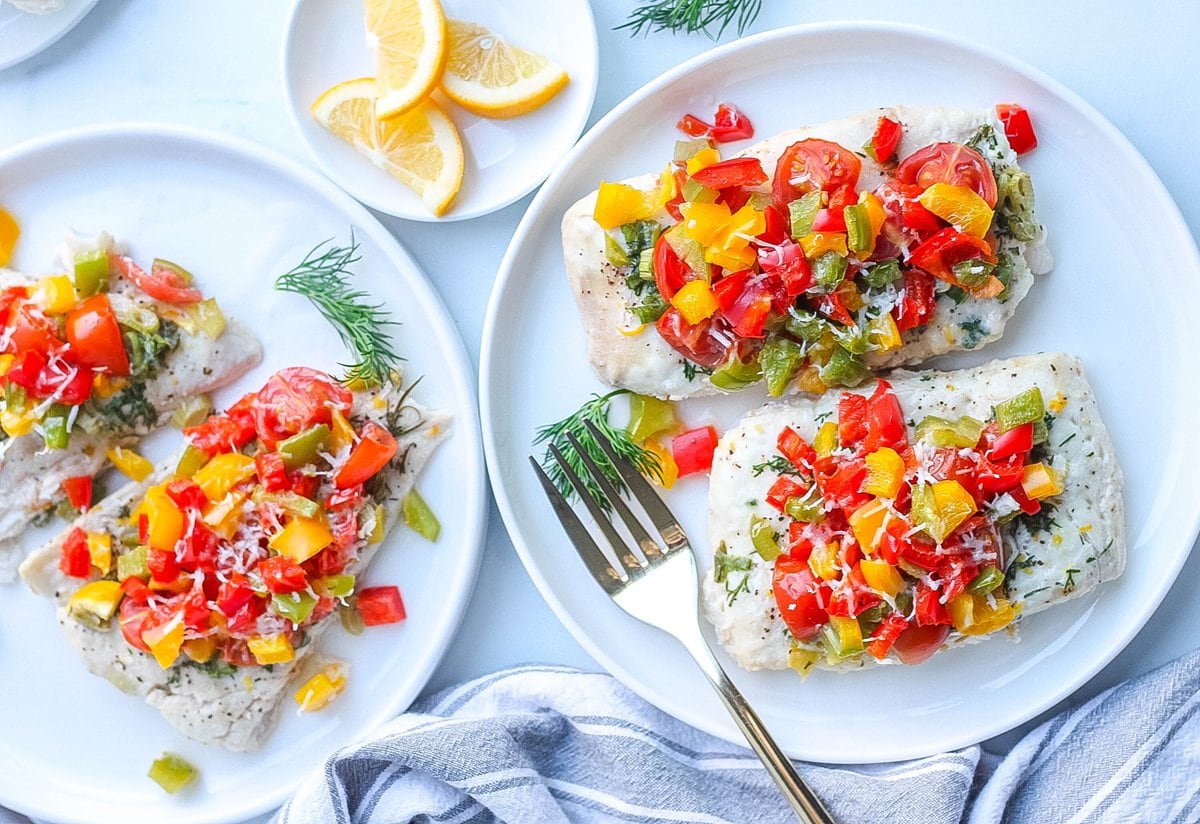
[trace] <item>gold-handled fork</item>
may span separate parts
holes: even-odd
[[[609,516],[593,498],[584,481],[552,443],[550,450],[615,554],[608,558],[574,510],[532,455],[530,460],[559,520],[589,572],[618,606],[634,617],[674,636],[691,654],[798,817],[808,824],[832,824],[833,819],[815,794],[798,775],[794,767],[717,661],[700,628],[696,567],[687,536],[664,502],[636,469],[620,458],[604,435],[590,422],[585,424],[662,539],[661,546],[650,535],[605,474],[572,434],[566,435],[594,481],[635,542],[637,550],[622,537]]]

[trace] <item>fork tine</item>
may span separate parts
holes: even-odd
[[[641,572],[643,565],[616,530],[609,517],[592,497],[585,484],[557,447],[551,444],[549,448],[564,473],[568,477],[592,518],[604,534],[613,551],[617,563],[615,568],[623,575],[633,576]]]
[[[534,456],[529,456],[530,462],[561,524],[578,554],[594,579],[611,595],[618,591],[628,579],[623,572],[615,570],[568,502],[550,479]]]
[[[674,516],[645,478],[624,459],[618,456],[610,442],[593,423],[585,420],[584,425],[588,428],[628,486],[631,493],[643,508],[662,536],[666,545],[666,554],[688,546],[686,535]]]
[[[663,554],[663,550],[649,535],[641,523],[633,514],[606,474],[599,467],[580,443],[574,434],[568,432],[567,437],[617,513],[648,560]]]

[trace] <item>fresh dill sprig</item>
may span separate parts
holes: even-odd
[[[330,323],[357,360],[348,364],[341,364],[347,371],[342,380],[346,383],[360,383],[370,386],[382,384],[390,378],[404,359],[395,352],[392,338],[386,327],[397,325],[389,317],[381,304],[371,303],[369,294],[350,286],[350,267],[361,260],[358,250],[359,246],[351,231],[350,246],[337,246],[332,238],[322,242],[312,249],[301,263],[290,271],[278,277],[274,285],[277,290],[296,293],[307,297]]]
[[[589,494],[606,513],[611,506],[600,487],[592,478],[578,453],[567,438],[568,433],[575,436],[588,455],[604,473],[616,489],[624,491],[625,484],[589,429],[584,424],[589,421],[609,440],[617,454],[631,464],[644,476],[661,478],[661,467],[658,457],[644,447],[635,443],[624,429],[613,426],[608,420],[612,397],[629,394],[629,390],[619,389],[602,396],[595,395],[579,409],[561,421],[538,428],[533,445],[549,443],[541,463],[551,480],[561,493],[569,499],[576,493],[570,480],[549,449],[550,444],[560,450],[569,465],[584,482]]]
[[[643,32],[666,31],[693,33],[702,32],[714,40],[719,39],[735,20],[739,36],[752,24],[761,10],[762,0],[656,0],[636,7],[625,22],[616,29],[631,29],[631,37]]]

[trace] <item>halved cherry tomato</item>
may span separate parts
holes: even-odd
[[[870,143],[870,149],[878,163],[884,163],[891,158],[899,142],[902,132],[902,126],[899,122],[882,115],[877,122],[876,128]]]
[[[1004,127],[1005,134],[1013,150],[1019,155],[1023,154],[1035,148],[1039,144],[1028,112],[1023,106],[1016,104],[998,104],[996,108],[997,114]]]
[[[705,368],[715,368],[728,360],[732,345],[729,341],[732,336],[730,324],[722,317],[715,315],[694,325],[688,324],[674,306],[668,308],[656,323],[656,328],[665,341],[683,357]]]
[[[706,426],[686,431],[673,437],[671,448],[673,457],[678,467],[679,477],[710,471],[718,438],[714,426]]]
[[[93,491],[93,476],[85,475],[65,479],[62,483],[62,488],[71,506],[77,510],[84,511],[91,506]]]
[[[825,608],[831,598],[829,585],[815,578],[806,561],[784,553],[775,559],[772,585],[774,597],[782,618],[793,635],[800,641],[808,641],[815,637],[822,626],[828,622],[828,614]]]
[[[867,431],[863,445],[863,451],[868,454],[881,447],[888,447],[901,452],[907,445],[907,429],[899,402],[887,381],[880,379],[874,392],[867,401]]]
[[[938,142],[920,149],[901,161],[896,170],[896,178],[903,183],[918,185],[923,190],[938,182],[971,188],[986,201],[989,207],[994,208],[997,200],[997,186],[990,164],[979,152],[962,144],[947,142]]]
[[[357,601],[357,608],[362,617],[364,625],[371,626],[390,624],[402,621],[406,618],[406,613],[398,587],[393,585],[372,587],[364,589],[359,593]]]
[[[118,623],[125,640],[133,647],[144,652],[149,652],[149,647],[142,639],[142,632],[150,628],[154,620],[154,611],[143,598],[126,597],[121,601],[118,614]]]
[[[317,424],[330,424],[333,408],[349,416],[354,396],[347,388],[320,371],[306,367],[289,367],[272,376],[258,393],[253,403],[253,411],[258,435],[268,447],[273,449],[277,442]]]
[[[843,187],[853,188],[857,183],[861,168],[861,161],[854,153],[833,142],[816,139],[805,139],[792,144],[783,153],[776,168],[773,186],[774,199],[781,206],[813,190],[831,191]]]
[[[750,157],[734,157],[703,168],[695,172],[691,177],[695,182],[707,188],[720,190],[729,187],[751,187],[760,185],[769,180],[760,160]]]
[[[73,527],[64,541],[59,562],[59,568],[62,573],[67,576],[86,579],[90,576],[91,566],[91,557],[85,532],[79,527]]]
[[[335,487],[342,489],[364,483],[385,467],[398,450],[398,443],[394,436],[385,428],[373,422],[367,422],[362,429],[360,441],[353,447],[349,457],[334,477]]]
[[[193,304],[203,300],[203,295],[200,290],[190,286],[174,269],[160,265],[153,266],[149,274],[134,262],[131,257],[110,252],[109,257],[110,266],[133,283],[150,297],[161,302],[180,305]]]
[[[107,295],[100,293],[86,299],[66,315],[65,328],[67,340],[71,347],[72,359],[78,364],[115,376],[128,376],[130,372],[129,363],[117,320]]]
[[[900,332],[926,325],[933,313],[936,302],[936,296],[933,277],[921,271],[910,270],[905,272],[903,278],[904,284],[903,297],[899,305],[892,310],[893,317]]]
[[[668,302],[686,282],[697,279],[698,275],[676,254],[674,250],[666,240],[664,235],[660,235],[656,242],[654,251],[653,266],[656,284],[660,293]]]
[[[903,630],[896,638],[893,648],[902,662],[908,665],[920,664],[939,650],[950,633],[950,625],[933,625],[921,626],[913,624]]]
[[[946,282],[956,285],[960,285],[953,271],[953,265],[964,261],[978,258],[994,264],[997,259],[987,241],[962,232],[952,227],[945,227],[922,243],[912,251],[908,260],[912,264]]]

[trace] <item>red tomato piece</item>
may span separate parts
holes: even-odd
[[[816,458],[815,450],[800,434],[790,427],[784,427],[777,439],[777,448],[797,469],[811,475]]]
[[[76,510],[85,511],[91,506],[93,491],[93,478],[87,475],[68,478],[62,482],[62,488],[71,506]]]
[[[752,138],[754,134],[754,128],[752,122],[741,110],[729,103],[720,103],[717,108],[714,119],[714,124],[711,130],[711,138],[719,144]]]
[[[320,479],[319,477],[298,472],[291,477],[290,490],[296,494],[309,499],[315,499],[320,486]]]
[[[182,276],[172,268],[160,265],[153,266],[149,274],[127,256],[109,253],[109,265],[153,299],[170,304],[183,305],[197,303],[204,299],[200,290],[189,286]]]
[[[146,601],[153,593],[149,586],[139,578],[134,576],[130,576],[121,581],[120,587],[123,593],[131,599]]]
[[[183,429],[184,436],[192,446],[211,456],[219,453],[236,451],[254,439],[256,432],[254,409],[257,400],[257,393],[247,393],[223,414],[211,415],[204,423]]]
[[[936,303],[934,277],[923,272],[911,270],[904,272],[903,297],[899,305],[891,311],[899,332],[924,326],[932,316]]]
[[[964,261],[979,258],[995,265],[997,259],[990,246],[985,240],[963,233],[952,227],[945,227],[916,247],[909,256],[908,262],[943,281],[956,285],[960,285],[953,271],[953,265]]]
[[[677,465],[680,477],[710,471],[718,439],[715,429],[712,425],[689,430],[675,436],[672,440],[672,454]]]
[[[999,461],[1015,455],[1029,452],[1033,445],[1033,423],[1031,422],[1016,427],[1002,434],[998,434],[995,438],[987,452],[987,457],[993,461]]]
[[[867,431],[863,445],[863,452],[870,453],[881,447],[888,447],[900,451],[907,447],[907,429],[899,402],[887,381],[880,379],[874,392],[867,400]]]
[[[733,333],[742,338],[761,338],[764,334],[765,325],[773,305],[773,296],[759,285],[745,288],[732,305],[722,313],[733,326]]]
[[[1019,155],[1023,154],[1035,148],[1038,142],[1029,113],[1024,107],[1018,104],[998,104],[996,108],[997,114],[1004,127],[1005,134],[1012,149]]]
[[[774,248],[760,249],[758,256],[759,267],[765,272],[779,279],[783,287],[785,302],[790,306],[792,300],[812,287],[815,283],[811,267],[800,246],[790,240],[785,240]],[[780,313],[785,313],[788,307],[782,307]]]
[[[217,609],[227,617],[233,616],[250,601],[255,598],[255,593],[246,581],[245,577],[239,573],[233,573],[228,581],[221,584],[216,600]]]
[[[732,308],[744,291],[751,273],[751,269],[726,275],[712,284],[711,289],[721,310],[728,310]]]
[[[373,422],[367,422],[360,433],[361,437],[359,441],[353,448],[348,459],[335,476],[334,480],[336,488],[343,489],[364,483],[385,467],[398,450],[398,443],[393,435],[385,428]]]
[[[80,366],[68,365],[60,360],[49,365],[39,376],[33,394],[42,397],[57,397],[61,403],[74,406],[80,405],[90,397],[95,375],[92,369]]]
[[[253,405],[253,412],[258,435],[268,447],[273,449],[277,442],[317,424],[330,424],[333,408],[348,416],[352,407],[353,395],[347,388],[324,373],[307,367],[291,367],[282,370],[271,377],[258,393]]]
[[[291,558],[277,555],[268,558],[260,562],[257,568],[267,589],[273,594],[297,592],[306,589],[308,585],[307,577],[303,569]]]
[[[240,635],[256,634],[258,627],[258,619],[266,610],[267,599],[254,597],[248,601],[232,615],[228,616],[227,629],[231,634]],[[251,654],[248,664],[255,664],[256,661]]]
[[[847,230],[843,211],[839,209],[829,208],[821,208],[813,219],[812,232],[846,232]]]
[[[664,299],[669,301],[686,282],[697,279],[697,275],[690,268],[676,253],[667,241],[664,235],[660,235],[655,244],[653,262],[656,285]]]
[[[838,433],[840,446],[852,448],[867,436],[867,425],[868,403],[866,397],[852,392],[846,392],[839,398],[838,407]]]
[[[884,660],[900,635],[909,625],[908,620],[901,614],[893,612],[888,614],[872,633],[871,639],[866,646],[866,651],[878,660]]]
[[[720,190],[730,187],[754,187],[764,183],[769,179],[759,159],[750,157],[734,157],[713,164],[698,170],[691,176],[695,182],[706,188]]]
[[[815,637],[822,626],[828,622],[828,614],[825,608],[830,599],[830,590],[828,585],[816,579],[805,561],[790,555],[780,555],[775,560],[773,576],[773,593],[782,618],[793,635],[800,641],[808,641]]]
[[[288,486],[288,480],[285,466],[282,458],[279,453],[260,451],[255,456],[256,471],[259,481],[267,492],[275,492],[285,490]]]
[[[881,603],[882,598],[867,585],[856,563],[849,575],[833,587],[827,610],[828,614],[843,617],[856,617],[863,612]]]
[[[371,626],[397,623],[406,619],[406,613],[398,587],[391,585],[365,588],[359,593],[357,601],[357,608],[362,617],[364,625]]]
[[[59,562],[59,568],[65,576],[85,579],[90,577],[91,565],[91,559],[85,532],[80,527],[73,527],[64,541]]]
[[[1023,513],[1031,515],[1039,512],[1041,507],[1040,501],[1030,498],[1019,484],[1006,491],[1017,501]]]
[[[37,394],[36,389],[46,367],[47,362],[46,357],[36,350],[25,350],[16,355],[5,376],[10,382]]]
[[[15,310],[28,295],[28,289],[23,286],[11,286],[0,290],[0,329],[7,326]]]
[[[782,206],[814,190],[831,191],[843,187],[855,188],[861,169],[861,161],[854,153],[833,142],[816,139],[805,139],[792,144],[783,153],[776,168],[773,186],[773,195],[776,202]]]
[[[914,624],[903,630],[896,638],[893,648],[901,661],[908,665],[920,664],[939,650],[950,633],[950,625],[929,625],[923,626]]]
[[[201,631],[208,628],[211,611],[203,591],[199,586],[194,586],[183,599],[179,606],[179,611],[185,626],[194,630]]]
[[[149,652],[149,647],[142,639],[142,632],[150,628],[149,624],[153,621],[153,611],[144,598],[126,597],[121,601],[118,616],[118,623],[125,640],[133,647],[144,652]]]
[[[31,303],[18,303],[13,306],[7,324],[10,328],[8,336],[8,343],[3,352],[12,354],[33,351],[46,357],[59,350],[62,346],[56,323]]]
[[[200,570],[206,573],[212,573],[216,571],[217,556],[220,540],[218,536],[202,522],[196,522],[183,540],[182,550],[178,557],[181,566],[189,571]]]
[[[878,119],[875,131],[869,145],[871,153],[877,162],[884,163],[892,157],[899,142],[902,134],[902,124],[886,116],[882,116]]]
[[[899,163],[895,175],[900,182],[917,185],[923,190],[938,182],[971,188],[985,200],[991,208],[995,207],[997,199],[997,186],[990,164],[979,152],[962,144],[947,142],[938,142],[918,150]]]
[[[107,295],[100,293],[87,298],[66,314],[65,328],[67,340],[71,347],[71,357],[78,364],[115,376],[128,376],[130,369],[119,325]]]
[[[706,368],[715,368],[728,361],[732,344],[729,340],[732,336],[731,324],[722,317],[715,315],[694,325],[688,324],[674,306],[668,308],[655,324],[658,332],[673,349],[686,359]]]

